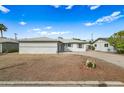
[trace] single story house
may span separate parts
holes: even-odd
[[[61,44],[62,50],[61,48],[62,52],[83,52],[87,51],[88,47],[90,46],[89,42],[85,41],[86,40],[82,40],[68,39],[59,39],[60,42],[62,42],[62,46]]]
[[[111,45],[110,44],[108,41],[108,38],[100,38],[96,39],[93,43],[93,45],[95,49],[95,51],[99,51],[108,52],[116,52],[116,49]]]
[[[17,52],[19,49],[19,45],[17,40],[7,38],[3,37],[4,38],[0,38],[0,53],[4,53],[13,52]]]
[[[60,52],[73,51],[71,52],[76,51],[81,52],[86,51],[88,46],[88,42],[79,40],[67,39],[69,40],[65,39],[53,39],[46,37],[40,37],[38,38],[29,38],[23,39],[19,41],[19,53],[22,54],[55,54]]]

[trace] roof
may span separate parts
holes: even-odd
[[[4,42],[14,43],[18,43],[18,41],[14,39],[10,38],[3,37],[1,38],[0,36],[0,43],[6,43]]]
[[[99,40],[108,41],[108,38],[98,38],[92,43],[94,43]]]
[[[62,39],[58,40],[61,41],[63,43],[88,43],[88,42],[84,40],[80,40],[68,39]]]
[[[46,37],[39,37],[37,38],[25,38],[20,40],[20,42],[31,42],[38,41],[38,42],[42,41],[46,41],[57,42],[57,39],[53,39]]]
[[[54,39],[46,37],[40,37],[36,38],[25,38],[20,40],[20,42],[43,42],[41,41],[46,42],[55,42],[59,41],[63,43],[88,43],[88,42],[84,40],[80,40],[68,39],[57,39],[59,40],[55,39]]]

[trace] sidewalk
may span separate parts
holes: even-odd
[[[0,81],[0,86],[48,86],[57,87],[55,86],[60,87],[58,86],[63,87],[72,87],[70,86],[77,87],[123,87],[124,85],[124,83],[123,83],[119,81]]]

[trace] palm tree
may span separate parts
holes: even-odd
[[[3,24],[0,24],[0,27],[1,37],[3,37],[3,31],[7,31],[7,27]]]

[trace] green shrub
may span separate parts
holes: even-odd
[[[117,53],[122,54],[124,54],[124,49],[120,48],[118,48],[117,51]]]
[[[86,66],[89,68],[96,68],[96,64],[92,61],[91,60],[87,60],[86,62]]]
[[[92,68],[96,68],[96,64],[94,62]]]
[[[92,68],[93,65],[92,62],[89,62],[87,65],[87,67]]]

